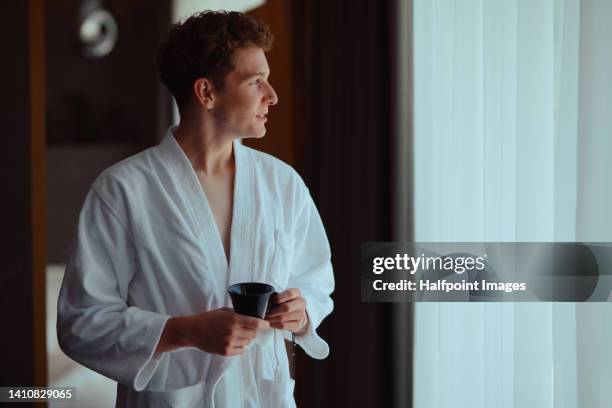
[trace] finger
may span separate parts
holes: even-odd
[[[235,324],[230,330],[230,336],[234,338],[244,338],[251,339],[257,336],[258,329],[249,326],[245,326],[240,323]],[[269,328],[269,322],[268,325]]]
[[[229,307],[225,307],[218,309],[221,310],[226,311],[233,312],[233,308]]]
[[[301,297],[301,293],[299,289],[297,288],[291,288],[284,291],[277,295],[276,299],[276,303],[283,303],[293,299]]]
[[[296,320],[291,320],[293,321],[279,322],[271,322],[270,324],[272,328],[286,330],[293,332],[298,330],[299,328],[300,321]]]
[[[267,321],[262,319],[247,316],[239,315],[239,321],[240,325],[245,326],[243,327],[259,330],[268,329],[269,325]]]
[[[279,315],[288,313],[300,310],[306,310],[306,303],[304,299],[300,297],[275,306],[274,306],[266,316],[266,318],[274,317]]]
[[[279,322],[297,320],[303,320],[304,316],[304,314],[303,310],[298,310],[290,312],[276,315],[267,317],[268,322],[272,323],[273,322]]]
[[[255,338],[257,334],[257,330],[252,328],[246,327],[241,327],[237,332],[236,337],[241,338],[247,339],[251,339]]]
[[[243,347],[247,345],[251,342],[251,339],[245,338],[233,338],[231,342],[232,347],[236,348],[237,347]]]
[[[291,312],[293,308],[292,301],[290,301],[282,304],[276,305],[269,310],[266,316],[266,320],[267,320],[272,317],[274,317]]]
[[[242,346],[237,346],[235,347],[231,347],[227,355],[229,356],[233,356],[242,355],[244,352],[244,347]]]
[[[244,346],[236,344],[235,345],[232,341],[225,346],[223,347],[219,353],[220,354],[226,356],[232,356],[242,354],[244,350]]]

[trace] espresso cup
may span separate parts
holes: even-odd
[[[270,298],[276,293],[273,286],[264,283],[254,282],[246,282],[230,285],[227,289],[233,305],[234,311],[244,315],[264,319],[268,310],[272,305]]]

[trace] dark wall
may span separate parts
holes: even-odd
[[[77,36],[79,26],[77,17],[82,0],[57,0],[48,2],[46,11],[47,97],[48,114],[47,119],[48,131],[47,135],[50,146],[60,143],[96,143],[114,141],[147,144],[156,139],[158,108],[156,102],[159,97],[155,60],[159,40],[170,22],[169,1],[122,0],[107,0],[100,3],[115,17],[118,27],[118,39],[114,50],[107,56],[98,59],[84,57]]]
[[[391,171],[391,65],[393,22],[391,15],[392,1],[337,1],[315,0],[295,3],[294,17],[296,90],[296,139],[298,168],[310,189],[323,219],[331,246],[336,285],[334,294],[335,310],[321,325],[319,332],[330,344],[330,355],[326,360],[314,361],[301,354],[297,363],[296,397],[299,405],[307,407],[387,407],[393,404],[392,304],[362,303],[360,297],[360,243],[367,241],[391,241],[390,193]]]
[[[48,215],[48,262],[53,263],[64,263],[68,260],[76,232],[78,217],[83,202],[93,180],[105,169],[124,158],[136,153],[145,147],[132,144],[111,143],[103,144],[97,143],[81,145],[68,144],[64,145],[51,145],[47,147]]]
[[[0,239],[0,318],[3,333],[0,337],[0,386],[19,385],[32,385],[34,381],[33,341],[32,256],[31,178],[30,110],[28,1],[14,0],[0,2],[0,16],[11,16],[3,21],[3,35],[0,39],[2,54],[11,58],[3,59],[1,70],[3,96],[0,100],[0,111],[2,116],[3,130],[0,140],[0,182],[2,186],[0,221],[2,232]]]
[[[46,10],[47,100],[47,122],[48,204],[49,222],[48,226],[49,262],[65,263],[70,253],[80,208],[91,183],[104,169],[125,158],[157,143],[171,121],[171,97],[158,80],[155,60],[157,49],[170,24],[170,0],[153,1],[137,0],[128,1],[110,0],[99,2],[116,18],[119,34],[115,49],[106,57],[95,59],[84,57],[77,38],[80,0],[57,0],[49,3]]]

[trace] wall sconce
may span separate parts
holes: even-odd
[[[118,27],[115,19],[110,12],[103,8],[100,0],[85,0],[80,3],[78,14],[78,40],[81,52],[86,58],[103,58],[112,52],[115,47],[118,36]]]

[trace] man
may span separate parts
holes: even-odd
[[[75,248],[66,270],[58,305],[58,340],[65,353],[82,364],[118,382],[117,406],[278,407],[295,406],[284,341],[295,334],[297,343],[313,358],[326,358],[329,348],[315,331],[322,319],[334,309],[330,295],[334,286],[328,242],[318,212],[301,178],[287,165],[268,155],[240,145],[239,138],[264,136],[268,110],[278,99],[268,80],[270,72],[264,53],[273,41],[267,25],[240,13],[202,12],[173,27],[159,55],[160,78],[177,100],[181,116],[179,127],[171,127],[162,142],[105,170],[94,182],[81,211]],[[264,320],[234,314],[226,289],[231,284],[249,281],[272,284],[279,293],[273,301],[277,304]]]

